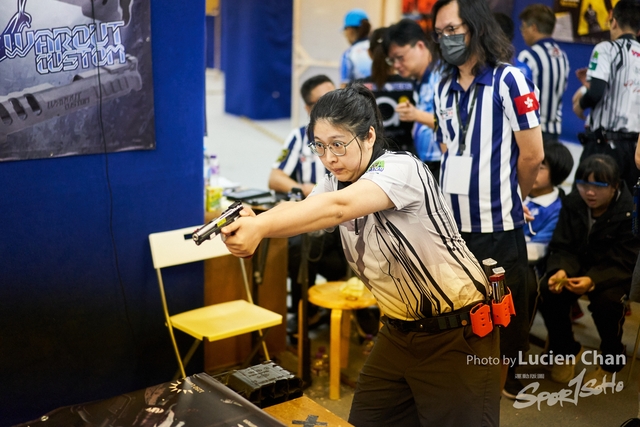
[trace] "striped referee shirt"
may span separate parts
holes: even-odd
[[[393,208],[370,214],[364,217],[342,223],[339,227],[347,261],[357,275],[373,293],[383,313],[392,318],[404,320],[415,320],[447,313],[470,305],[485,298],[488,284],[486,276],[475,257],[469,250],[459,233],[451,212],[428,167],[416,157],[406,152],[384,152],[374,160],[359,180],[371,180],[380,187],[394,204]],[[338,191],[343,185],[332,175],[327,173],[322,184],[317,185],[311,196],[324,192]]]
[[[308,146],[308,137],[306,131],[306,127],[301,127],[292,131],[285,141],[280,155],[272,169],[280,169],[297,182],[301,184],[316,184],[321,177],[326,173],[326,169],[317,155],[314,154]]]
[[[521,197],[517,177],[517,163],[519,152],[513,132],[539,127],[538,93],[532,83],[514,66],[502,64],[494,68],[487,67],[481,70],[466,92],[457,82],[457,71],[440,83],[435,99],[435,106],[438,123],[437,140],[447,145],[447,150],[443,157],[440,180],[443,189],[447,188],[447,167],[451,156],[456,156],[461,147],[460,138],[463,127],[461,123],[468,123],[464,151],[459,155],[471,157],[471,171],[468,195],[444,193],[461,232],[477,232],[486,233],[513,230],[523,226],[524,220]]]
[[[613,41],[607,41],[597,44],[593,50],[587,72],[587,80],[598,79],[607,82],[607,86],[601,99],[589,115],[588,122],[590,129],[594,131],[601,128],[608,131],[640,132],[640,43],[631,36],[624,35]]]
[[[519,53],[518,59],[526,64],[531,70],[533,82],[540,91],[540,119],[542,131],[557,135],[561,134],[562,108],[562,97],[567,87],[568,78],[570,69],[569,62],[566,54],[552,38],[544,38]]]

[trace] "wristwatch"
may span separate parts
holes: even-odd
[[[288,199],[291,201],[300,201],[304,199],[304,195],[302,189],[298,187],[292,187],[288,194]]]

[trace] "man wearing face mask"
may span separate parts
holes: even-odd
[[[528,350],[529,314],[526,288],[527,252],[523,229],[525,217],[522,201],[531,189],[544,156],[541,132],[537,89],[517,68],[508,64],[514,49],[503,33],[485,1],[469,0],[439,0],[433,7],[434,30],[432,36],[436,44],[434,60],[440,59],[442,78],[434,99],[437,123],[436,139],[447,146],[442,162],[440,184],[452,210],[463,239],[479,261],[492,257],[506,271],[505,280],[512,293],[516,313],[507,327],[501,329],[501,352],[503,357],[516,358]],[[505,364],[502,368],[503,391],[509,365]],[[510,382],[517,381],[510,374]]]

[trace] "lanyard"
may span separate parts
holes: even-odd
[[[473,113],[477,97],[476,84],[474,83],[469,89],[473,92],[470,109],[469,110],[466,123],[463,124],[461,118],[459,100],[459,93],[457,90],[455,93],[455,98],[456,110],[458,121],[460,128],[461,135],[459,139],[459,146],[457,154],[458,156],[462,155],[466,147],[466,137]]]

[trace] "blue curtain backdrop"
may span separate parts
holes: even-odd
[[[0,425],[10,425],[30,420],[58,407],[109,397],[166,381],[171,378],[177,367],[165,326],[148,241],[148,233],[203,223],[202,151],[204,119],[205,11],[204,0],[177,2],[170,0],[152,0],[151,5],[151,26],[157,148],[153,150],[79,156],[0,163],[0,342]],[[203,302],[203,268],[200,263],[177,268],[173,290],[179,309],[195,307]],[[203,363],[195,360],[192,365],[200,372]]]
[[[274,119],[290,117],[291,101],[292,25],[293,2],[277,0],[223,0],[221,4],[222,24],[222,67],[225,72],[225,111],[231,114],[248,117],[252,119]]]
[[[214,40],[215,34],[215,20],[213,16],[206,15],[206,68],[215,68],[215,44]]]

